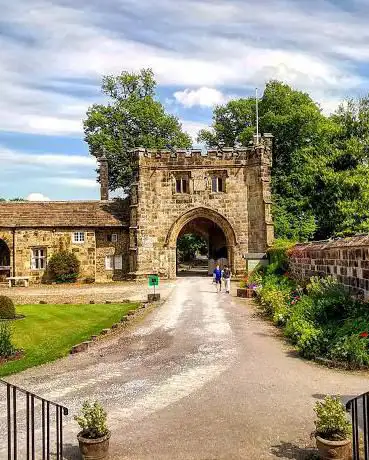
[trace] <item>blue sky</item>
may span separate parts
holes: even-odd
[[[169,111],[179,117],[185,129],[195,138],[197,131],[211,123],[212,107],[229,99],[252,94],[256,86],[262,89],[266,81],[272,78],[283,80],[297,88],[308,91],[327,113],[335,109],[342,98],[368,93],[369,59],[369,2],[365,0],[338,1],[290,0],[155,0],[12,0],[0,0],[0,197],[10,198],[16,196],[54,199],[98,199],[98,187],[95,180],[95,160],[89,156],[87,147],[83,141],[82,120],[89,105],[102,100],[100,85],[102,75],[119,73],[123,70],[137,70],[143,67],[153,67],[158,83],[158,95]]]

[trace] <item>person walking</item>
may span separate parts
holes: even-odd
[[[222,270],[220,268],[219,263],[214,270],[214,272],[213,273],[216,285],[216,288],[217,292],[220,292],[221,290],[222,274]]]
[[[231,272],[228,266],[225,266],[223,272],[223,277],[225,285],[225,289],[226,293],[230,294],[230,288]]]

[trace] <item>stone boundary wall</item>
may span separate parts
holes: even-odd
[[[298,244],[289,251],[289,268],[291,275],[297,279],[302,279],[307,280],[313,276],[334,276],[343,285],[349,288],[352,292],[356,293],[363,294],[365,299],[369,299],[369,234],[345,238],[301,244]]]

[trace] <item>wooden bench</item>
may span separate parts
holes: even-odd
[[[27,287],[29,286],[29,277],[24,277],[18,276],[16,277],[7,277],[6,280],[7,280],[9,284],[9,288],[13,287],[11,286],[16,286],[17,281],[22,281],[24,282],[24,286]]]

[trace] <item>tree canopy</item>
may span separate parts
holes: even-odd
[[[320,107],[307,93],[296,90],[281,82],[272,80],[267,83],[259,105],[260,131],[274,134],[272,177],[273,208],[276,236],[295,240],[320,239],[369,230],[369,97],[343,102],[335,113],[329,116],[324,115]],[[110,167],[109,184],[111,190],[122,188],[127,192],[135,173],[131,153],[133,149],[142,146],[148,148],[165,148],[169,145],[174,147],[187,148],[191,146],[191,137],[184,132],[178,119],[167,113],[155,96],[156,84],[153,73],[150,69],[144,69],[137,73],[124,72],[117,76],[104,76],[101,89],[107,98],[107,104],[94,104],[88,110],[84,125],[85,138],[91,154],[98,157],[105,153]],[[255,107],[255,97],[234,99],[214,108],[212,128],[199,131],[198,141],[212,147],[222,144],[233,147],[237,142],[247,146],[256,130]]]
[[[272,178],[272,186],[275,227],[277,237],[301,240],[312,238],[326,238],[336,235],[342,235],[369,230],[369,183],[367,179],[369,171],[368,161],[369,131],[369,99],[351,100],[342,103],[336,113],[326,117],[318,106],[307,93],[295,90],[282,82],[271,81],[267,84],[259,106],[261,132],[271,132],[274,136]],[[197,139],[212,147],[223,141],[226,145],[233,145],[237,142],[247,146],[255,132],[255,99],[251,97],[231,101],[214,109],[212,130],[201,130]]]
[[[144,69],[137,73],[123,72],[117,76],[104,76],[102,83],[102,91],[108,99],[107,104],[94,104],[87,110],[87,117],[84,121],[84,127],[85,139],[89,146],[89,151],[93,156],[98,157],[105,153],[109,166],[109,184],[111,191],[119,188],[128,189],[134,176],[134,167],[131,156],[132,150],[139,147],[152,148],[165,148],[168,144],[174,147],[189,148],[192,142],[190,136],[182,131],[181,125],[176,117],[167,113],[161,103],[155,99],[155,93],[156,83],[151,69]]]

